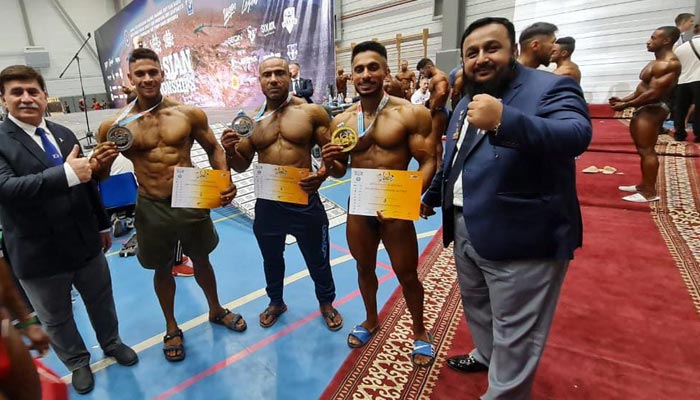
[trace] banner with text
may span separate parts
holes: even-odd
[[[267,58],[277,56],[300,63],[302,78],[312,79],[315,90],[313,98],[317,102],[322,102],[329,84],[334,84],[334,42],[332,26],[332,1],[324,0],[134,0],[95,32],[95,38],[107,92],[117,107],[125,106],[126,97],[121,87],[130,85],[128,77],[128,58],[131,51],[140,46],[154,50],[159,56],[166,77],[161,89],[163,94],[183,103],[203,107],[245,108],[260,105],[264,99],[258,80],[258,65]]]

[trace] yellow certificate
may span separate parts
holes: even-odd
[[[221,206],[220,192],[231,186],[230,171],[226,171],[206,169],[202,169],[190,167],[175,167],[173,183],[173,188],[171,206],[174,208],[215,208]]]
[[[259,163],[254,166],[254,174],[255,194],[257,198],[306,205],[308,205],[308,194],[303,190],[299,184],[300,180],[310,174],[309,169]]]
[[[378,211],[382,211],[383,217],[408,220],[419,220],[420,200],[422,184],[422,172],[416,171],[365,169],[352,168],[349,213],[355,215],[376,216]]]

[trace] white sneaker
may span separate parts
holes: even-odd
[[[642,194],[638,193],[634,193],[634,194],[626,196],[622,198],[625,201],[640,203],[652,202],[660,200],[660,196],[658,196],[658,195],[648,199],[643,196]]]

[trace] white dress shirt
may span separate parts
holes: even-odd
[[[682,66],[681,74],[678,79],[678,85],[700,81],[700,61],[691,47],[689,41],[685,42],[674,50],[674,51]],[[692,39],[696,48],[700,53],[700,35],[696,35]]]
[[[38,127],[44,130],[48,139],[56,148],[60,153],[60,148],[52,132],[47,128],[45,120],[42,118],[41,122],[39,126],[34,126],[21,121],[14,117],[13,115],[9,114],[8,118],[18,126],[44,151],[45,151],[40,135],[35,134]],[[64,162],[63,166],[66,176],[68,184],[68,187],[73,187],[81,183],[77,175],[69,164]]]
[[[424,94],[421,90],[416,90],[413,94],[411,98],[411,102],[414,104],[418,104],[425,105],[426,101],[430,100],[430,93],[428,89]]]

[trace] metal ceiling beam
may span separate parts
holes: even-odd
[[[24,0],[18,0],[18,2],[21,12],[24,26],[29,46],[35,46],[35,45],[29,21],[26,10],[26,8]]]
[[[81,43],[85,41],[87,37],[83,35],[78,27],[66,11],[58,0],[51,0],[52,3],[73,33],[78,38]],[[93,46],[89,45],[86,47],[93,58],[99,65],[99,59],[98,55]]]

